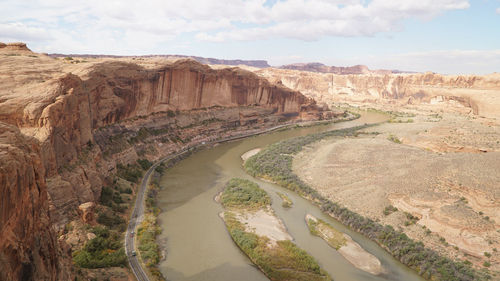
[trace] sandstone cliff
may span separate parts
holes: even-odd
[[[69,280],[71,275],[68,263],[63,260],[69,257],[69,253],[63,251],[58,242],[48,214],[48,202],[47,189],[44,174],[44,170],[40,156],[40,147],[37,141],[20,133],[19,129],[14,126],[0,123],[0,262],[0,280]]]
[[[1,197],[0,224],[2,236],[0,240],[0,280],[69,280],[71,276],[69,254],[63,242],[58,243],[56,236],[67,222],[83,212],[84,220],[93,221],[93,215],[83,207],[92,205],[100,197],[101,187],[106,184],[107,176],[116,172],[116,163],[135,163],[139,157],[155,160],[188,146],[205,141],[270,127],[280,123],[303,119],[320,119],[333,116],[319,109],[313,100],[281,85],[272,83],[250,72],[234,68],[215,70],[191,60],[182,60],[174,62],[129,59],[121,60],[72,61],[47,57],[22,48],[12,55],[15,48],[8,45],[0,48],[0,169],[0,191]]]
[[[477,75],[444,75],[432,73],[400,74],[388,74],[340,75],[268,68],[256,72],[274,82],[280,82],[287,87],[301,92],[319,102],[331,103],[336,102],[353,102],[388,103],[404,105],[413,104],[437,104],[450,103],[455,106],[468,110],[472,113],[492,117],[500,118],[500,113],[498,109],[500,105],[500,74],[493,74],[481,76]]]

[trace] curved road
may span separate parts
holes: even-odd
[[[155,168],[163,162],[179,156],[195,148],[205,145],[230,141],[244,138],[273,131],[281,128],[293,126],[300,124],[307,124],[305,125],[313,124],[334,122],[331,120],[323,120],[321,121],[308,121],[304,122],[280,125],[263,130],[250,133],[202,143],[186,149],[162,159],[157,162],[148,169],[142,180],[138,190],[137,191],[137,195],[135,203],[125,235],[125,251],[132,271],[138,281],[150,281],[145,268],[143,268],[138,256],[132,256],[133,251],[139,252],[136,250],[135,239],[135,234],[131,234],[136,232],[137,226],[142,222],[144,214],[144,201],[145,193],[149,179]]]
[[[149,178],[157,166],[161,164],[164,161],[168,160],[186,153],[190,149],[185,149],[185,150],[162,159],[150,167],[147,171],[142,180],[139,188],[137,192],[137,195],[135,203],[127,229],[125,235],[125,251],[131,268],[138,281],[148,281],[150,280],[145,270],[139,260],[138,256],[133,256],[131,252],[136,251],[135,238],[135,233],[133,236],[132,232],[136,233],[135,232],[138,225],[142,222],[144,214],[144,198]]]

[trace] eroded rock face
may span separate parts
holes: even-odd
[[[135,163],[139,156],[153,161],[191,145],[237,134],[264,129],[285,122],[303,119],[310,120],[328,118],[335,115],[316,106],[315,102],[298,92],[268,81],[250,72],[237,69],[214,70],[191,60],[151,65],[146,62],[139,64],[116,60],[112,61],[72,64],[42,56],[0,56],[0,84],[4,85],[0,93],[0,132],[1,204],[0,221],[5,238],[0,241],[0,252],[2,272],[7,280],[32,280],[69,280],[70,258],[58,243],[54,235],[71,218],[80,215],[85,223],[93,222],[92,204],[98,200],[107,176],[116,172],[116,163]]]
[[[451,102],[469,111],[470,113],[499,118],[500,97],[498,93],[500,89],[500,74],[496,73],[482,76],[478,75],[444,75],[432,73],[397,74],[385,74],[341,75],[282,69],[267,68],[255,72],[271,81],[280,82],[287,87],[301,92],[317,101],[326,103],[339,102],[395,103],[403,105],[414,104],[434,104],[439,109],[439,105]]]
[[[47,188],[44,176],[44,170],[40,156],[40,148],[37,141],[21,134],[17,127],[0,122],[0,231],[1,235],[0,242],[0,280],[70,280],[71,269],[60,260],[69,255],[63,252],[58,243],[48,215],[48,207]]]
[[[95,206],[96,206],[94,202],[87,202],[82,204],[78,207],[81,217],[83,223],[90,224],[95,224]]]

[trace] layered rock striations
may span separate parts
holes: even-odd
[[[280,82],[287,87],[301,92],[319,102],[351,102],[388,103],[405,105],[412,104],[439,104],[450,103],[464,108],[475,114],[500,118],[498,110],[500,103],[500,74],[496,73],[482,76],[478,75],[444,75],[432,73],[397,74],[385,74],[341,75],[269,68],[257,71],[258,74],[276,82]]]
[[[76,63],[32,53],[24,49],[14,56],[0,50],[0,82],[3,86],[0,92],[0,189],[1,199],[0,224],[2,236],[0,240],[0,280],[71,280],[70,256],[63,242],[58,242],[56,236],[68,220],[82,218],[87,224],[95,220],[91,206],[99,199],[102,186],[107,184],[109,175],[116,173],[117,164],[135,163],[138,158],[156,160],[169,154],[198,143],[264,129],[286,122],[304,119],[319,119],[333,117],[332,113],[318,108],[313,100],[281,85],[272,83],[250,72],[234,68],[215,70],[191,60],[181,60],[174,63],[125,60],[104,60]]]

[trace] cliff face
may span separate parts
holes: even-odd
[[[48,215],[48,200],[46,183],[44,177],[44,170],[40,156],[40,148],[37,141],[21,134],[18,128],[0,122],[0,231],[1,235],[0,244],[0,280],[70,280],[71,270],[64,271],[66,265],[60,257],[68,257],[68,253],[64,253],[58,243]]]
[[[169,111],[185,111],[216,106],[223,107],[254,106],[271,109],[275,114],[300,113],[303,108],[311,109],[315,102],[299,93],[278,85],[273,85],[252,73],[236,69],[213,70],[208,67],[186,59],[161,68],[149,70],[134,64],[117,62],[99,64],[91,68],[84,78],[71,74],[64,74],[60,78],[44,83],[38,95],[21,95],[5,100],[0,115],[0,120],[19,127],[23,133],[30,135],[42,142],[42,157],[47,177],[57,174],[57,169],[74,160],[80,151],[80,147],[91,141],[94,129],[116,123],[131,118]]]
[[[78,215],[78,210],[97,201],[107,176],[115,172],[117,163],[134,163],[140,157],[155,160],[188,146],[204,141],[273,126],[281,122],[297,120],[301,118],[320,119],[330,115],[317,107],[312,99],[278,84],[272,84],[252,73],[237,69],[214,70],[191,60],[166,63],[112,61],[72,64],[31,53],[25,56],[1,56],[0,83],[4,86],[0,93],[0,193],[1,197],[0,224],[2,236],[0,240],[0,280],[71,280],[70,257],[63,243],[57,243],[56,234],[69,219]]]
[[[360,75],[340,75],[276,69],[266,69],[257,71],[257,73],[275,82],[281,81],[282,84],[290,88],[301,92],[319,102],[366,102],[395,103],[404,105],[411,104],[437,104],[452,102],[462,107],[468,108],[472,113],[494,117],[500,117],[498,110],[500,103],[500,74],[492,74],[483,76],[475,75],[443,75],[431,73],[378,75],[374,74]]]

